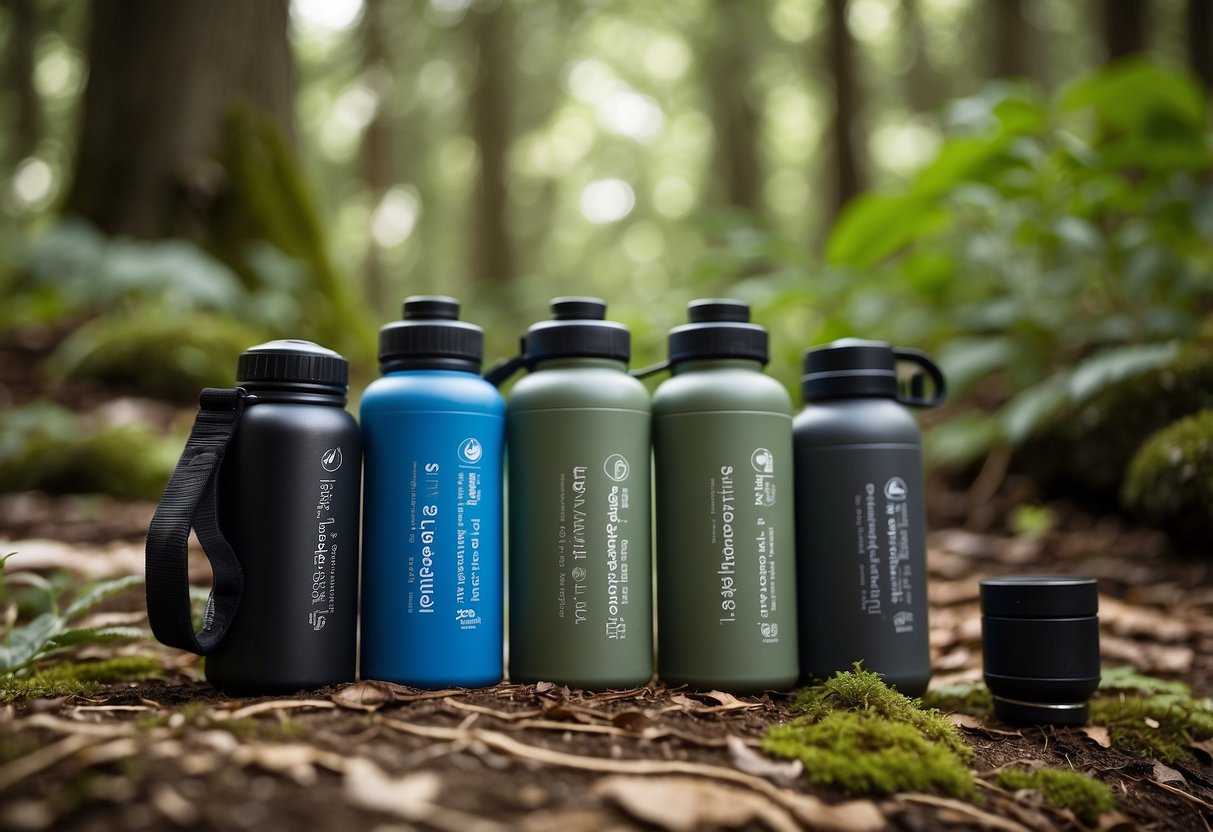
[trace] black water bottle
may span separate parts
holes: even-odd
[[[207,679],[230,695],[287,693],[355,679],[361,470],[361,443],[356,421],[345,409],[349,363],[337,353],[306,341],[280,340],[253,347],[240,356],[237,369],[238,389],[204,391],[194,430],[149,530],[147,561],[149,619],[160,641],[204,655]],[[185,546],[193,527],[212,566],[213,588],[201,631],[195,633],[189,620]]]
[[[794,420],[796,531],[801,671],[806,680],[824,679],[859,662],[906,695],[921,696],[931,675],[927,620],[925,522],[920,430],[908,407],[932,407],[944,402],[945,378],[930,357],[916,350],[895,348],[886,343],[847,338],[805,352],[802,389],[806,407]],[[899,381],[897,367],[902,363],[916,367],[934,381],[931,398],[922,396],[912,380],[907,391]]]

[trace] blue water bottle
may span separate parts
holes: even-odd
[[[479,376],[484,346],[481,328],[458,320],[459,302],[446,296],[416,296],[405,299],[402,320],[381,328],[379,358],[384,377],[370,384],[361,401],[361,420],[365,458],[361,676],[427,688],[489,686],[503,677],[503,576],[502,479],[504,401],[494,387]]]

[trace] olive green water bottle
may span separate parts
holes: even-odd
[[[735,300],[697,300],[689,304],[689,323],[672,329],[669,336],[669,366],[673,375],[658,386],[653,402],[659,676],[667,682],[737,692],[791,688],[798,678],[791,398],[782,385],[761,371],[768,359],[767,331],[749,320],[749,307]]]
[[[546,681],[592,690],[646,685],[653,673],[653,640],[650,535],[650,400],[644,385],[627,374],[631,335],[622,324],[605,320],[606,304],[595,298],[558,298],[551,303],[553,319],[529,327],[522,354],[485,375],[498,384],[521,366],[531,371],[515,384],[507,400],[509,632],[509,678],[515,682]]]

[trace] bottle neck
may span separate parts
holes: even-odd
[[[565,357],[538,360],[533,366],[532,371],[537,372],[552,369],[581,369],[596,368],[613,370],[626,373],[627,365],[625,361],[596,357]]]
[[[316,385],[255,384],[243,384],[242,386],[247,392],[246,405],[251,406],[263,403],[283,403],[333,406],[343,408],[347,405],[347,396],[342,392],[335,392],[333,388]]]
[[[734,369],[757,372],[761,373],[763,369],[763,363],[757,360],[730,358],[704,358],[677,362],[671,366],[671,375],[678,375],[693,372],[704,372]]]

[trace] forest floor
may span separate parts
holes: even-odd
[[[1101,728],[1011,728],[976,708],[953,716],[974,752],[981,799],[974,803],[919,792],[867,798],[812,785],[787,762],[766,758],[756,749],[767,728],[793,718],[792,694],[745,697],[662,686],[594,694],[550,685],[501,685],[485,690],[423,691],[372,682],[261,700],[224,698],[201,679],[197,657],[165,648],[146,638],[72,647],[39,667],[125,657],[153,668],[151,680],[95,686],[85,694],[25,699],[0,688],[0,829],[149,830],[182,828],[283,830],[300,828],[427,829],[466,832],[625,829],[769,828],[898,829],[1209,829],[1213,811],[1213,741],[1192,741],[1166,763],[1131,753]],[[1123,519],[1056,502],[1028,512],[1028,523],[1008,520],[1037,502],[1028,483],[1010,478],[991,500],[941,482],[928,489],[933,691],[970,689],[981,679],[978,581],[985,576],[1032,573],[1080,574],[1100,579],[1102,664],[1187,683],[1198,698],[1213,695],[1213,558],[1175,557],[1161,534],[1130,526]],[[140,574],[151,503],[21,492],[0,497],[0,555],[17,552],[4,568],[41,574],[67,599],[91,581]],[[1006,791],[993,782],[1000,767],[1042,764],[1073,769],[1111,786],[1117,807],[1093,822],[1047,805],[1036,791]],[[46,345],[0,348],[0,390],[17,405],[49,394],[36,368]],[[101,407],[162,426],[191,414],[164,404],[75,393],[71,388],[50,393],[76,413]],[[134,587],[97,607],[83,625],[147,627],[142,592]],[[11,629],[16,608],[4,612],[4,631]],[[1161,730],[1158,721],[1147,716],[1141,730]]]
[[[0,829],[330,828],[476,830],[548,830],[749,828],[918,829],[957,828],[1026,829],[1208,829],[1213,812],[1213,766],[1199,742],[1185,760],[1167,765],[1123,751],[1096,728],[1011,728],[979,715],[954,717],[976,754],[981,803],[918,793],[855,798],[818,786],[756,750],[766,728],[791,719],[790,694],[741,697],[653,685],[632,690],[593,694],[550,685],[501,685],[481,691],[425,691],[371,682],[277,698],[228,700],[200,680],[195,658],[145,639],[79,648],[75,659],[133,655],[154,657],[158,679],[109,685],[96,694],[14,701],[0,713]],[[929,558],[934,688],[980,680],[979,578],[999,574],[1041,572],[1089,575],[1100,580],[1103,663],[1189,683],[1199,697],[1213,693],[1213,567],[1207,562],[1174,558],[1159,535],[1058,504],[1053,527],[1033,536],[1014,535],[989,520],[1010,507],[980,507],[987,519],[975,518],[964,494],[939,488],[933,499]],[[139,573],[150,504],[20,493],[0,499],[0,550],[20,552],[11,565],[49,575],[66,575],[69,583]],[[1072,768],[1111,785],[1118,805],[1097,823],[1051,808],[1035,792],[1001,790],[992,780],[1000,766],[1026,763]],[[91,623],[145,625],[140,589],[133,589],[101,606]]]

